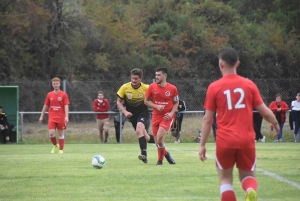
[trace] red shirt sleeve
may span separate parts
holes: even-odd
[[[214,91],[212,83],[211,86],[210,84],[207,90],[205,101],[205,102],[204,106],[205,110],[214,111],[216,111],[216,102],[214,96]]]
[[[150,99],[152,95],[152,90],[153,86],[151,83],[147,90],[145,96],[145,98],[149,100]]]
[[[96,112],[100,112],[97,107],[99,106],[97,104],[98,100],[96,98],[93,103],[93,110]]]
[[[285,112],[289,110],[289,107],[286,102],[282,101],[281,103],[282,103],[281,111]]]
[[[107,99],[103,99],[103,103],[105,103],[105,107],[100,107],[98,111],[101,112],[107,112],[109,109],[110,105],[108,100]]]
[[[273,112],[276,112],[278,108],[276,102],[277,101],[273,101],[273,103],[272,101],[269,107]]]

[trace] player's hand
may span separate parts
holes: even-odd
[[[39,120],[40,123],[44,122],[43,121],[43,117],[40,117]]]
[[[163,111],[163,110],[165,107],[165,105],[157,105],[156,108],[157,110],[162,111]]]
[[[163,118],[166,120],[171,120],[173,115],[171,114],[173,113],[166,113]]]
[[[279,132],[280,132],[279,123],[274,124],[272,125],[276,132],[273,136],[275,137],[278,136]]]
[[[202,146],[200,146],[199,151],[199,156],[200,160],[204,162],[206,159],[207,161],[206,152],[206,146],[204,145]]]
[[[128,118],[130,118],[132,115],[132,113],[127,111],[123,114]]]
[[[67,117],[65,117],[65,123],[68,123],[69,122],[69,118]]]

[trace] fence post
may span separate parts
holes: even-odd
[[[120,125],[120,143],[122,143],[122,126],[123,128],[122,119],[122,112],[119,112],[120,116],[119,114],[120,118],[119,117]]]
[[[23,142],[23,115],[24,115],[21,111],[20,114],[21,118],[20,116],[21,125],[21,129],[20,127],[21,133],[21,142]]]

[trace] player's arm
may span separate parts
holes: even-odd
[[[276,131],[276,134],[274,135],[278,135],[279,131],[279,126],[275,116],[271,110],[263,103],[259,105],[254,108],[262,115],[265,120],[272,124]]]
[[[40,114],[39,122],[43,123],[41,122],[43,122],[45,112],[48,110],[49,106],[48,105],[44,105],[42,109],[41,116]]]
[[[98,112],[98,108],[99,110],[97,103],[98,100],[96,98],[93,103],[93,108],[94,112]]]
[[[206,110],[205,114],[202,121],[201,139],[201,142],[199,150],[199,156],[202,161],[203,161],[207,159],[205,153],[206,153],[206,149],[205,145],[206,143],[211,130],[214,119],[215,111]]]
[[[65,113],[65,122],[66,124],[69,120],[69,105],[67,104],[68,105],[64,105]]]

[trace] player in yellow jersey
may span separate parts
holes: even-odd
[[[122,85],[119,89],[117,93],[118,98],[117,100],[117,104],[120,109],[129,120],[136,132],[138,138],[141,154],[137,157],[145,163],[148,163],[147,156],[147,142],[151,143],[155,143],[153,135],[149,135],[147,132],[149,127],[150,121],[150,117],[149,113],[148,108],[144,103],[144,98],[149,85],[145,84],[141,81],[143,77],[143,73],[141,69],[135,68],[131,70],[131,82],[126,83]],[[122,100],[126,101],[125,102],[125,108],[123,104]]]

